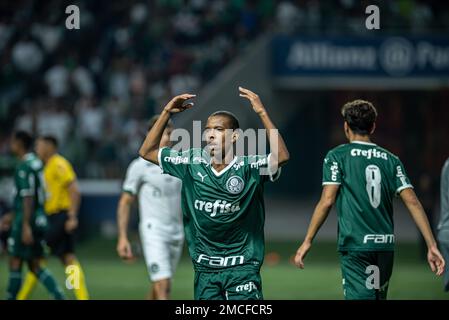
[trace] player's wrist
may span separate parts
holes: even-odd
[[[161,113],[161,117],[162,115],[169,116],[170,118],[171,114],[171,111],[169,106],[168,106],[164,107],[164,108]]]
[[[427,244],[428,250],[437,249],[437,245],[436,241],[432,241],[434,242],[430,242]]]
[[[119,234],[118,239],[120,242],[124,241],[128,241],[128,237],[126,233],[122,233],[124,234]]]
[[[313,241],[313,238],[307,237],[306,237],[303,242],[304,244],[308,244],[311,245]]]
[[[257,112],[257,113],[259,116],[260,117],[264,117],[268,116],[268,115],[265,109],[262,110]]]

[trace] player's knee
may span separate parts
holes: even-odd
[[[31,265],[30,267],[29,265],[29,270],[36,276],[38,276],[39,275],[41,271],[41,267],[38,265]]]
[[[9,262],[9,267],[11,271],[18,271],[20,270],[22,265],[22,261],[20,259],[16,258],[11,258]]]
[[[40,272],[41,272],[43,268],[42,269],[41,262],[38,260],[33,260],[28,262],[28,267],[31,272],[37,276],[38,276]]]
[[[153,283],[155,294],[155,298],[159,300],[164,300],[169,299],[170,293],[171,288],[169,279],[166,279],[155,282],[154,285]]]

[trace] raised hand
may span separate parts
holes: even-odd
[[[164,107],[164,110],[172,114],[174,113],[178,113],[191,108],[194,104],[192,102],[186,103],[185,102],[190,99],[191,99],[197,96],[196,95],[190,94],[184,94],[176,96]]]
[[[262,103],[258,95],[255,93],[249,90],[242,87],[239,87],[239,92],[240,92],[239,96],[242,97],[246,98],[250,101],[254,111],[259,115],[260,115],[266,112],[265,108]]]

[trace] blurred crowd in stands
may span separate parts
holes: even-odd
[[[8,153],[7,139],[13,129],[22,129],[44,134],[54,134],[60,140],[61,150],[74,164],[81,176],[96,178],[122,176],[123,169],[136,154],[146,128],[146,120],[157,111],[169,97],[184,92],[195,92],[210,79],[253,38],[265,29],[265,25],[271,18],[274,7],[274,1],[171,0],[143,1],[6,1],[1,3],[0,34],[1,69],[0,80],[0,153]],[[70,4],[77,4],[80,9],[80,30],[65,29],[65,7]]]
[[[306,34],[324,34],[328,35],[337,34],[367,34],[373,31],[365,28],[365,20],[368,15],[365,11],[369,5],[377,5],[380,13],[380,32],[396,32],[410,34],[427,34],[433,32],[446,32],[449,28],[449,13],[447,1],[429,0],[396,0],[392,1],[370,0],[340,0],[336,1],[300,0],[298,1],[280,1],[276,8],[276,20],[279,32]]]
[[[439,10],[445,1],[420,1],[416,0],[376,1],[343,0],[335,1],[300,0],[296,1],[254,0],[190,0],[118,1],[5,0],[0,2],[0,157],[4,159],[8,154],[8,139],[13,129],[22,129],[41,134],[53,134],[59,139],[62,153],[70,159],[81,177],[98,178],[122,178],[124,168],[135,155],[146,129],[146,120],[160,109],[169,97],[184,92],[196,92],[210,80],[252,40],[260,34],[269,31],[292,34],[337,33],[364,33],[365,6],[378,3],[381,9],[382,31],[405,31],[409,33],[429,33],[447,29],[449,22],[448,10]],[[80,30],[66,30],[65,25],[65,8],[72,3],[80,6]]]

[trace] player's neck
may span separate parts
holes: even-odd
[[[351,143],[354,142],[358,141],[361,142],[372,143],[372,142],[369,135],[355,135],[351,136],[350,139],[349,139]]]
[[[218,159],[214,157],[212,157],[211,164],[214,169],[218,172],[219,172],[226,167],[233,161],[234,157],[234,156],[233,152],[228,152],[222,159]]]
[[[21,161],[25,159],[26,155],[30,153],[29,151],[24,150],[17,153],[17,158],[21,160]]]
[[[54,152],[52,153],[51,153],[43,159],[43,162],[46,163],[54,156],[58,153]]]

